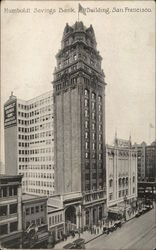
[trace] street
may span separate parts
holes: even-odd
[[[117,230],[108,235],[103,235],[92,241],[86,244],[86,248],[88,249],[93,248],[97,248],[108,249],[135,249],[139,250],[140,249],[144,249],[148,250],[156,248],[156,209],[155,211],[156,205],[153,209],[137,218],[135,218],[129,221],[123,225],[121,229],[117,229]]]

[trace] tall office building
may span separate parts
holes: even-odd
[[[12,93],[9,99],[4,106],[4,121],[5,149],[5,173],[14,175],[19,174],[23,174],[22,183],[22,190],[27,193],[41,195],[52,195],[54,191],[54,150],[53,143],[54,145],[53,124],[53,92],[49,90],[49,92],[27,101],[21,100],[17,98]]]
[[[137,165],[138,177],[138,181],[146,180],[145,179],[145,152],[146,146],[147,146],[145,142],[140,143],[142,144],[137,144],[135,143],[133,147],[134,148],[137,150]]]
[[[63,195],[67,194],[71,194],[70,199],[74,199],[74,194],[79,192],[79,209],[84,214],[83,219],[83,225],[94,224],[97,220],[103,216],[104,207],[106,202],[105,187],[106,182],[105,171],[105,158],[103,151],[105,144],[105,85],[104,74],[101,65],[102,58],[99,53],[94,32],[92,25],[88,28],[81,22],[77,22],[72,26],[66,25],[64,31],[60,49],[56,56],[57,62],[57,67],[55,68],[53,85],[54,91],[54,112],[55,160],[56,182],[56,192]],[[66,218],[74,223],[74,213],[74,205],[71,209],[72,201],[69,205],[67,201],[69,209]],[[82,204],[81,196],[83,200]]]
[[[153,141],[151,144],[151,145],[146,146],[145,151],[145,176],[147,181],[154,182],[156,181],[156,141]]]

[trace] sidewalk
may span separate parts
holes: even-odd
[[[102,230],[100,230],[98,234],[91,234],[90,232],[86,231],[80,234],[80,238],[83,238],[85,240],[85,244],[91,241],[96,238],[100,237],[102,234]],[[79,236],[77,233],[74,238],[71,236],[68,237],[67,240],[63,241],[60,242],[55,245],[54,249],[62,249],[63,247],[64,246],[68,244],[73,242],[75,240],[79,238]]]

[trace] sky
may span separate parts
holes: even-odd
[[[3,106],[5,101],[9,98],[11,91],[20,99],[28,100],[52,89],[53,72],[56,65],[56,60],[55,56],[61,47],[61,41],[65,24],[73,25],[78,19],[78,3],[89,10],[86,15],[79,13],[79,20],[83,21],[84,25],[89,27],[91,23],[94,29],[97,43],[97,48],[103,58],[102,65],[105,74],[106,88],[106,142],[112,145],[116,131],[119,138],[128,139],[131,134],[132,142],[140,143],[143,141],[150,143],[155,139],[155,128],[149,130],[149,124],[155,125],[155,19],[155,6],[154,1],[85,1],[79,2],[69,1],[3,1],[1,8],[1,159],[4,160],[4,141],[3,118]],[[14,9],[23,10],[23,13],[11,13]],[[103,12],[88,12],[96,9],[102,8]],[[139,12],[129,12],[133,9],[139,8]],[[104,12],[109,8],[109,13]],[[149,12],[144,12],[145,8]]]

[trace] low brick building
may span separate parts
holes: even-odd
[[[21,186],[22,176],[14,175],[0,175],[0,242],[2,247],[7,248],[21,248],[22,240],[22,220],[21,199]]]
[[[23,215],[22,219],[23,235],[23,247],[29,247],[31,248],[35,246],[36,247],[43,247],[47,244],[48,236],[47,212],[47,197],[41,197],[33,195],[24,194],[22,197],[22,211]]]

